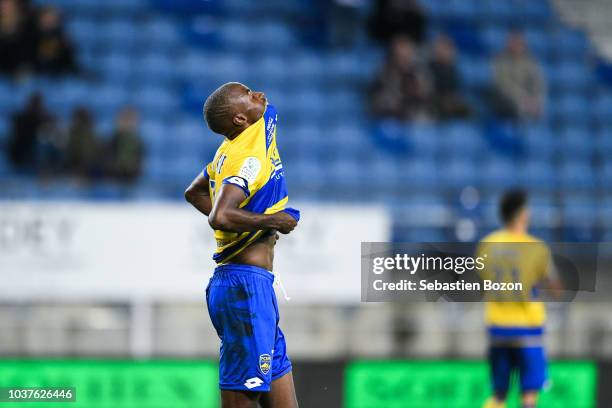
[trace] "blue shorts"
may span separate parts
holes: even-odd
[[[534,391],[542,390],[547,378],[547,364],[543,346],[525,347],[491,346],[489,350],[489,359],[494,391],[499,394],[506,394],[509,388],[511,377],[515,372],[519,374],[521,392]]]
[[[270,391],[271,382],[291,371],[292,365],[286,354],[286,345],[284,335],[278,326],[279,316],[277,301],[273,287],[274,275],[265,269],[249,265],[227,264],[216,268],[206,290],[206,297],[209,314],[217,333],[221,340],[219,374],[219,385],[221,390],[240,390],[262,392]]]

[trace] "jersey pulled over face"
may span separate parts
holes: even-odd
[[[267,105],[265,112],[261,118],[232,140],[226,139],[219,147],[212,162],[207,165],[204,172],[208,174],[211,200],[214,206],[216,196],[223,184],[232,184],[244,190],[245,197],[240,207],[249,211],[262,214],[271,214],[284,210],[288,201],[288,196],[284,172],[276,144],[277,111],[272,105]],[[228,263],[234,257],[262,235],[264,231],[247,232],[239,233],[215,230],[215,238],[218,246],[212,258],[219,264]]]
[[[486,270],[482,273],[484,279],[491,279],[501,282],[520,282],[524,285],[521,297],[525,301],[516,301],[516,296],[510,302],[503,299],[490,299],[485,308],[485,317],[491,336],[498,338],[517,338],[538,336],[542,334],[544,324],[546,319],[545,304],[538,299],[538,287],[545,278],[549,276],[553,269],[549,247],[545,243],[528,234],[516,234],[503,230],[492,233],[483,239],[479,245],[478,251],[480,255],[487,253],[489,257]]]

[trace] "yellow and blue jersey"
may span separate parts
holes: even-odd
[[[285,209],[288,201],[288,194],[283,167],[278,151],[276,141],[277,112],[273,105],[267,105],[265,112],[261,118],[232,140],[226,139],[219,147],[212,162],[207,165],[204,171],[208,176],[209,182],[210,196],[214,206],[215,197],[223,184],[232,184],[241,188],[245,194],[245,198],[239,207],[255,213],[268,214],[276,213]],[[219,264],[227,263],[234,257],[263,234],[263,230],[239,233],[215,230],[215,238],[217,242],[217,248],[212,258]]]
[[[512,233],[506,230],[498,230],[485,237],[480,243],[478,249],[479,255],[487,254],[486,268],[481,272],[483,279],[489,279],[499,282],[521,282],[523,287],[518,299],[515,293],[507,302],[502,299],[494,299],[486,303],[485,310],[485,319],[491,336],[495,339],[513,339],[532,338],[537,339],[542,333],[546,318],[545,304],[538,299],[538,285],[550,274],[551,262],[550,250],[544,242],[528,234],[520,234]]]

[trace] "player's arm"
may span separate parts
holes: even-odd
[[[549,270],[542,280],[542,284],[545,288],[549,290],[554,299],[559,300],[562,296],[563,286],[554,262],[553,263],[552,258],[549,265]]]
[[[216,197],[215,202],[209,217],[209,224],[213,229],[231,232],[244,232],[270,229],[274,229],[286,235],[293,230],[298,222],[290,215],[282,211],[277,213],[268,215],[255,213],[242,209],[239,206],[245,198],[245,194],[244,190],[233,184],[226,183],[222,185]]]
[[[199,211],[208,217],[211,212],[212,204],[209,188],[209,180],[207,172],[203,171],[192,182],[185,192],[185,199]]]
[[[543,276],[541,280],[541,283],[543,287],[550,291],[551,296],[552,295],[553,299],[558,300],[562,297],[563,285],[556,266],[552,255],[549,249],[547,247],[546,252],[544,259],[545,259]]]

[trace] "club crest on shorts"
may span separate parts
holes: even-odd
[[[259,365],[261,372],[265,375],[270,371],[271,365],[271,356],[268,354],[263,354],[259,356]]]

